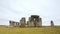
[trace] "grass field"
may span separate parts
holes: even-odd
[[[4,26],[0,26],[0,34],[60,34],[60,27],[42,27],[36,28],[38,27],[30,28],[23,28],[17,27],[9,28]]]

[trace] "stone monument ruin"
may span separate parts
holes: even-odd
[[[19,26],[19,22],[11,21],[9,21],[11,27],[16,27],[17,26],[18,27]]]
[[[37,15],[31,15],[31,17],[29,17],[29,21],[27,23],[29,28],[30,27],[38,27],[42,26],[42,22],[41,18]]]
[[[37,15],[32,15],[30,16],[28,21],[27,22],[25,17],[22,17],[20,21],[18,22],[13,21],[9,21],[11,27],[41,27],[42,25],[42,18]],[[52,20],[51,21],[51,26],[54,26],[54,24]]]

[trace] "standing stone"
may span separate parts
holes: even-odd
[[[21,25],[19,26],[24,27],[25,27],[26,23],[26,19],[24,17],[20,20]]]
[[[29,17],[29,21],[27,23],[28,27],[34,27],[34,22],[32,21],[32,17]]]
[[[34,27],[34,22],[33,21],[29,22],[31,21],[28,21],[28,27]]]
[[[51,19],[51,26],[54,26],[54,23]]]
[[[38,22],[39,26],[42,26],[42,18],[39,18],[39,24]]]

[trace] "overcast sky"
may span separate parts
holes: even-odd
[[[26,20],[28,20],[28,18],[32,15],[38,15],[42,18],[42,22],[44,22],[41,24],[46,25],[50,25],[50,21],[53,20],[55,25],[60,25],[60,0],[0,0],[0,25],[9,25],[9,20],[18,21],[19,23],[19,21],[22,17],[26,17]]]

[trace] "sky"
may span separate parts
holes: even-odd
[[[60,0],[0,0],[0,25],[9,25],[9,20],[11,20],[19,22],[19,20],[23,17],[27,18],[26,19],[27,22],[29,18],[31,15],[39,15],[42,19],[42,25],[45,26],[49,25],[47,26],[51,25],[50,22],[52,19],[55,25],[60,25]]]

